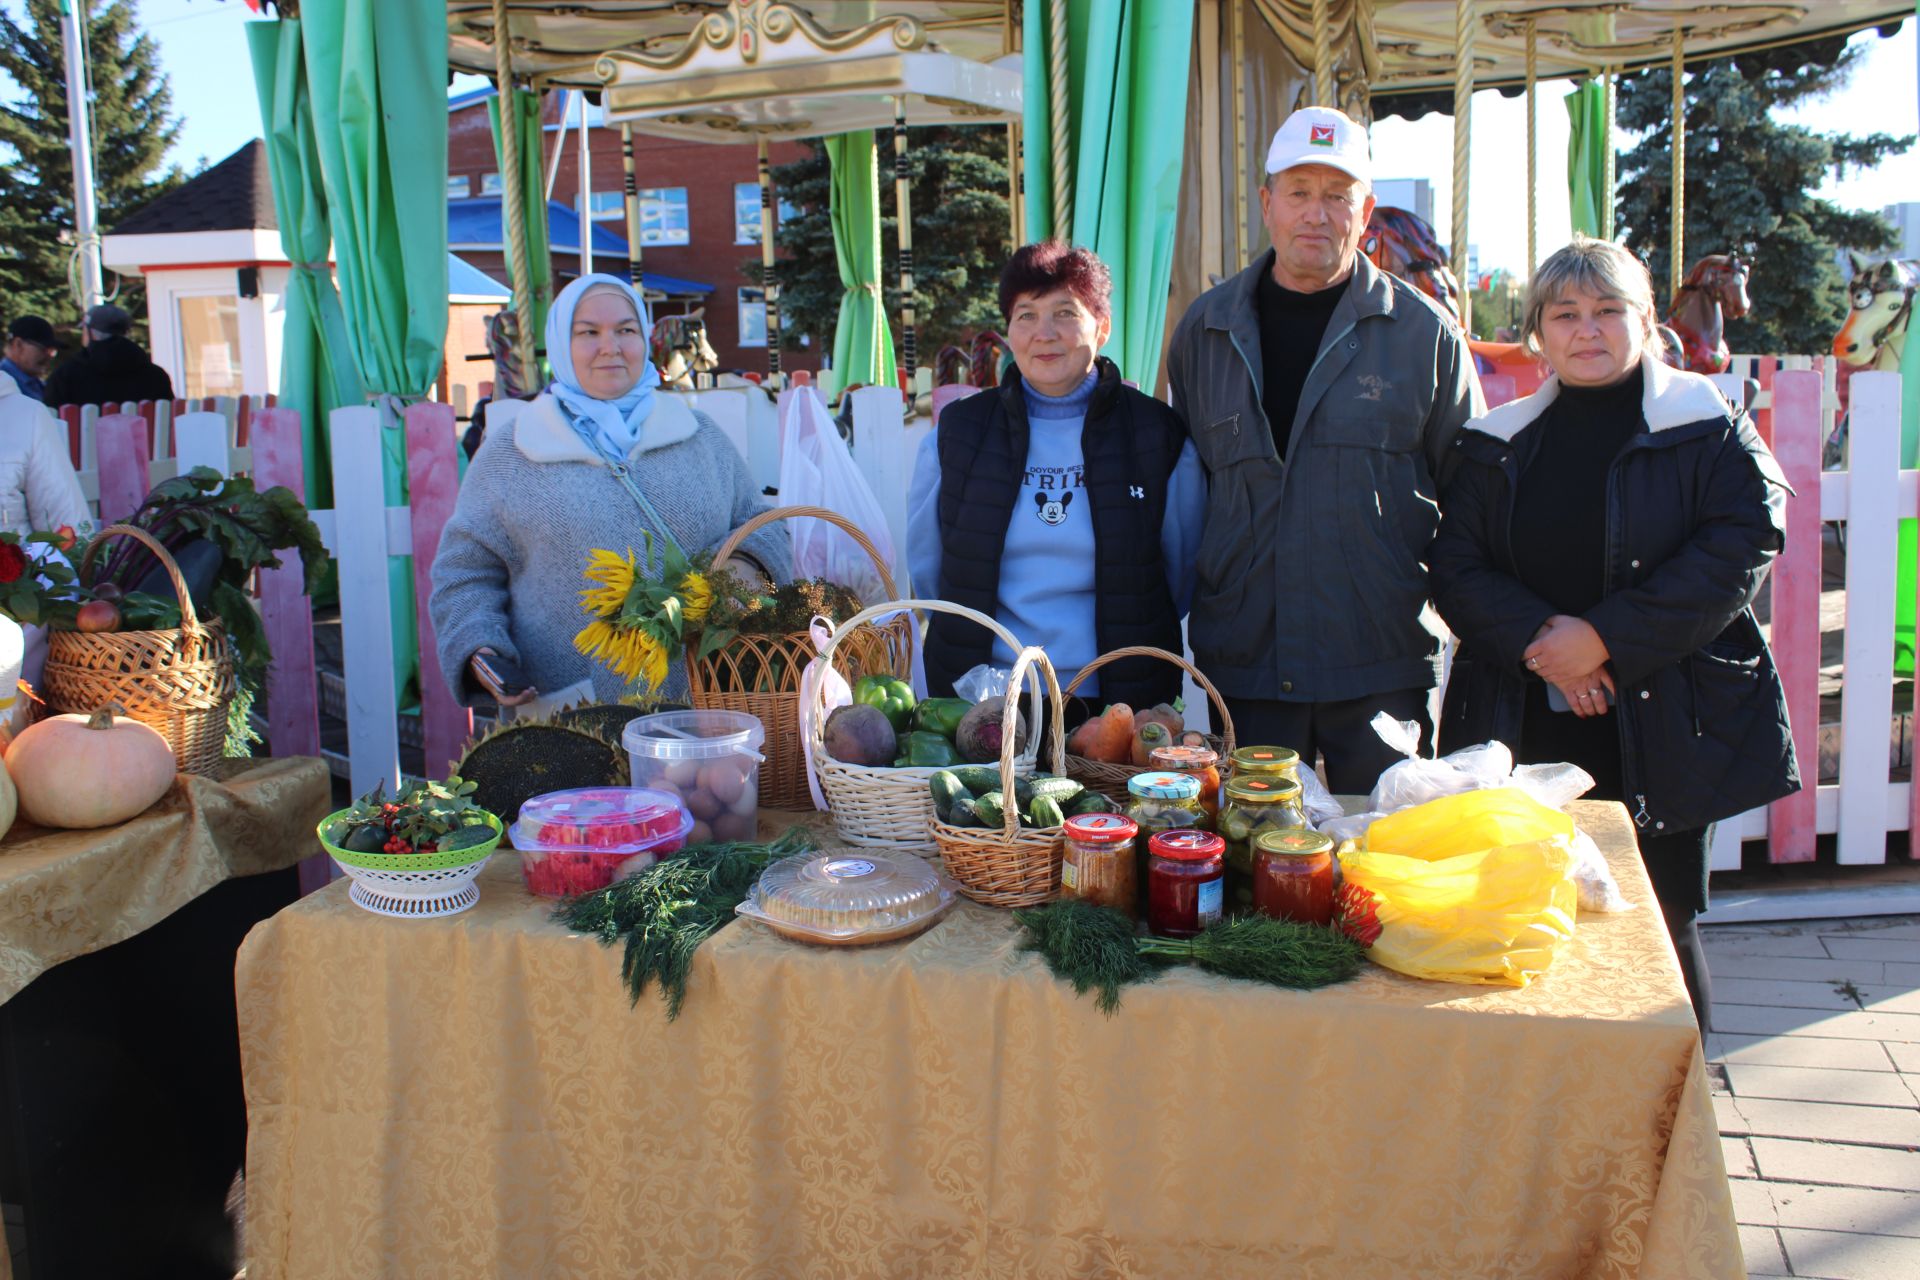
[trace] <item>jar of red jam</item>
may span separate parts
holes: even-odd
[[[1218,753],[1205,746],[1171,746],[1154,749],[1150,755],[1150,766],[1156,770],[1186,774],[1200,780],[1199,802],[1209,819],[1210,828],[1218,819],[1221,794],[1221,779]]]
[[[1312,924],[1332,924],[1334,912],[1333,840],[1327,834],[1305,829],[1267,831],[1254,838],[1253,904],[1257,911],[1274,918]]]
[[[1190,830],[1157,833],[1149,840],[1147,922],[1150,933],[1159,936],[1189,939],[1222,918],[1225,841],[1212,833]]]
[[[1136,856],[1137,823],[1124,816],[1107,812],[1072,817],[1065,822],[1062,868],[1062,896],[1083,899],[1093,904],[1118,910],[1135,919],[1140,915]]]

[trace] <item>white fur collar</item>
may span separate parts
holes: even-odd
[[[533,462],[583,462],[605,466],[605,460],[591,448],[565,419],[555,398],[543,392],[515,416],[514,441],[524,456]],[[692,410],[678,396],[656,393],[653,410],[643,424],[633,456],[690,439],[700,428]]]
[[[1711,380],[1704,375],[1675,369],[1649,354],[1643,354],[1644,385],[1642,411],[1650,433],[1698,422],[1730,416],[1730,405]],[[1557,396],[1561,385],[1556,374],[1531,395],[1502,405],[1469,422],[1467,427],[1509,442],[1523,429],[1537,420]]]

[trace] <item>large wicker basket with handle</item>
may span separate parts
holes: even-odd
[[[1001,790],[1007,798],[1001,829],[962,828],[933,820],[929,827],[946,870],[967,897],[988,906],[1012,908],[1044,903],[1055,897],[1060,883],[1064,827],[1021,828],[1018,805],[1012,801],[1016,781],[1014,743],[1015,700],[1008,698],[1000,758]],[[1044,678],[1054,772],[1059,775],[1063,766],[1064,729],[1061,692],[1050,662],[1037,646],[1021,651],[1010,678],[1009,691],[1017,689],[1025,677]]]
[[[813,808],[805,771],[805,749],[800,728],[798,703],[802,673],[817,655],[810,633],[803,631],[781,634],[740,634],[721,650],[701,659],[691,645],[686,654],[689,700],[694,708],[743,712],[757,717],[767,732],[760,778],[760,803],[764,808],[792,810]],[[866,624],[851,632],[833,662],[849,683],[863,675],[890,675],[905,678],[911,671],[913,637],[910,619],[905,614],[881,625]],[[859,529],[829,509],[809,506],[788,506],[758,514],[732,533],[715,552],[713,568],[721,569],[749,535],[775,521],[799,518],[823,519],[849,535],[872,559],[887,596],[895,594],[895,584],[880,553]]]
[[[91,633],[51,630],[42,684],[48,705],[56,711],[87,712],[109,703],[120,703],[127,715],[152,727],[166,739],[182,772],[206,773],[223,758],[229,708],[237,688],[234,658],[223,623],[217,618],[199,618],[177,564],[165,548],[145,531],[132,526],[112,525],[102,530],[87,547],[78,566],[81,582],[87,582],[94,559],[109,538],[130,537],[143,544],[167,571],[182,610],[179,629]]]
[[[1136,646],[1117,649],[1102,655],[1082,667],[1064,691],[1071,698],[1089,674],[1112,662],[1131,657],[1157,658],[1184,670],[1208,696],[1221,734],[1207,736],[1209,744],[1220,756],[1222,771],[1235,746],[1234,728],[1224,700],[1209,680],[1195,667],[1181,656],[1155,647]],[[1066,758],[1066,775],[1091,789],[1103,791],[1112,796],[1124,798],[1130,778],[1154,768],[1097,761],[1069,754]]]
[[[902,848],[928,854],[936,850],[930,829],[934,814],[928,781],[935,767],[868,767],[835,760],[826,754],[821,739],[825,718],[825,689],[803,709],[802,731],[837,831],[843,841],[857,846]],[[986,627],[1018,654],[1022,647],[1010,631],[993,619],[966,607],[940,600],[904,600],[872,606],[837,628],[825,651],[829,656],[871,619],[898,611],[921,610],[954,614]],[[1027,777],[1035,770],[1039,733],[1029,733],[1027,747],[1013,760],[1012,769],[1016,777]],[[1029,725],[1038,728],[1040,709],[1037,681],[1030,702]]]

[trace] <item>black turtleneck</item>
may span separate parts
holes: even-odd
[[[1645,430],[1642,412],[1643,372],[1638,365],[1624,380],[1604,387],[1561,386],[1557,397],[1530,429],[1539,439],[1519,483],[1511,512],[1511,544],[1520,581],[1560,612],[1578,617],[1600,603],[1604,588],[1607,478],[1612,462],[1627,442]]]
[[[1269,270],[1260,273],[1257,295],[1263,382],[1262,406],[1269,425],[1277,457],[1285,459],[1304,382],[1316,359],[1333,311],[1347,288],[1347,281],[1316,292],[1298,292],[1280,285]]]

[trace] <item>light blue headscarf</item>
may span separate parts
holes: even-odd
[[[643,297],[626,281],[610,274],[596,273],[577,277],[560,292],[548,312],[545,336],[547,357],[554,376],[548,390],[561,405],[568,420],[585,441],[611,463],[625,462],[638,442],[641,429],[654,407],[654,390],[662,380],[650,358],[645,358],[641,377],[627,393],[615,400],[596,399],[581,387],[571,361],[571,332],[575,311],[588,292],[602,288],[620,291],[630,301],[640,322],[643,343],[650,341],[651,321]]]

